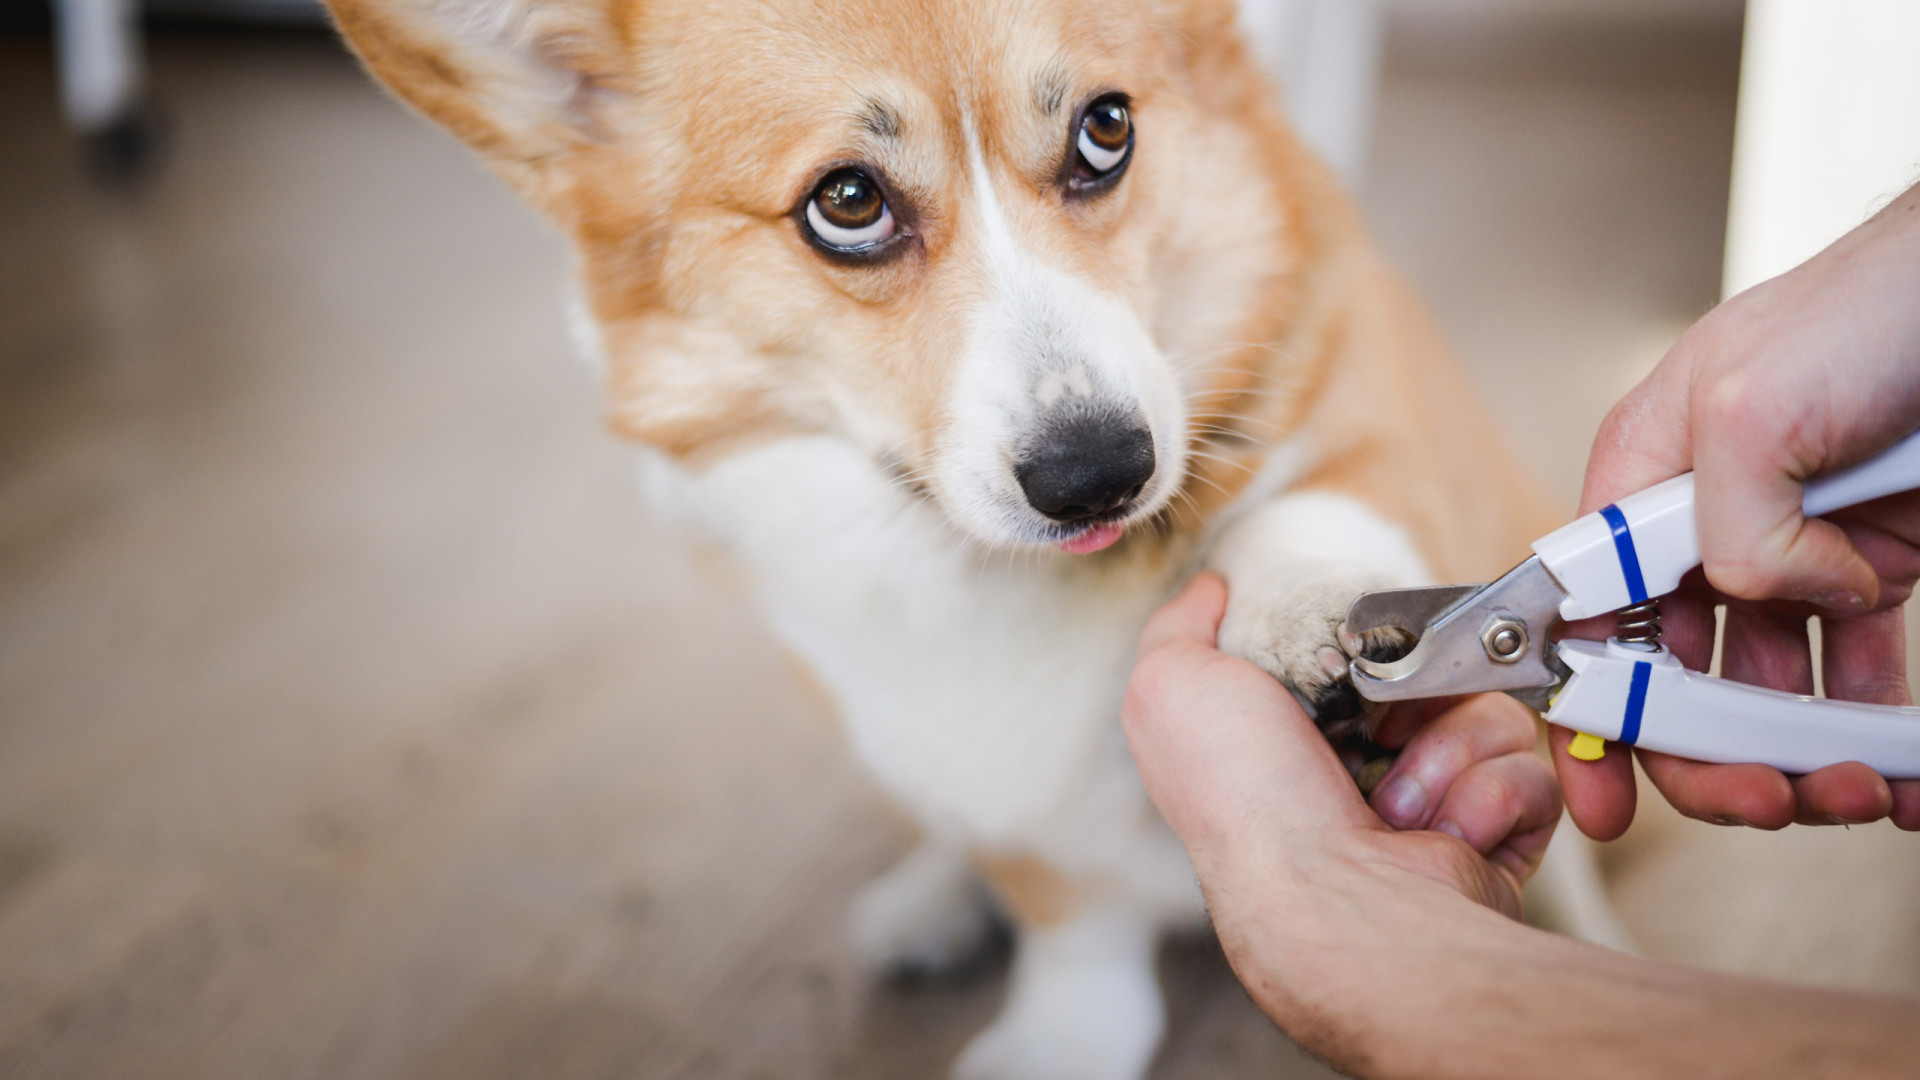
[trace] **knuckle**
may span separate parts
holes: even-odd
[[[1513,807],[1525,801],[1524,792],[1516,782],[1510,771],[1504,769],[1490,774],[1484,782],[1484,794],[1495,805],[1503,807]]]
[[[1465,794],[1478,806],[1504,812],[1512,809],[1524,801],[1524,792],[1516,782],[1510,766],[1500,767],[1505,759],[1496,759],[1495,767],[1476,769],[1464,777]]]
[[[1524,763],[1523,768],[1527,784],[1527,808],[1535,812],[1530,816],[1537,818],[1545,815],[1550,821],[1556,821],[1565,804],[1563,792],[1551,765],[1529,752],[1523,756]]]
[[[1524,749],[1531,750],[1538,740],[1539,716],[1516,700],[1503,693],[1496,693],[1482,696],[1490,703],[1487,707],[1493,715],[1488,726],[1497,737],[1499,749],[1506,752]]]
[[[1138,658],[1128,681],[1123,702],[1123,710],[1127,715],[1156,713],[1177,707],[1195,697],[1195,680],[1210,661],[1218,656],[1211,650],[1174,642],[1154,649]]]
[[[1139,659],[1128,682],[1125,697],[1125,711],[1130,716],[1155,710],[1172,697],[1178,674],[1168,655],[1169,649],[1162,648],[1152,651]]]
[[[1700,376],[1692,392],[1692,409],[1696,426],[1702,429],[1726,429],[1745,425],[1760,407],[1760,385],[1744,370],[1736,368],[1729,371],[1714,372]]]

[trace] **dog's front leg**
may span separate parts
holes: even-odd
[[[1228,580],[1230,602],[1218,636],[1221,650],[1251,660],[1287,685],[1315,714],[1316,721],[1331,737],[1343,736],[1364,727],[1369,713],[1347,679],[1349,658],[1365,653],[1382,659],[1403,644],[1392,640],[1341,640],[1340,629],[1352,599],[1365,590],[1428,584],[1428,569],[1404,531],[1355,498],[1332,492],[1309,491],[1286,495],[1265,504],[1226,530],[1207,563]]]
[[[1138,1080],[1145,1076],[1165,1029],[1164,1004],[1154,968],[1159,923],[1146,907],[1122,892],[1092,881],[1070,879],[1035,859],[986,859],[980,865],[1018,929],[1017,948],[1006,1001],[997,1019],[968,1045],[954,1068],[955,1080]]]
[[[851,936],[857,952],[870,968],[879,973],[923,976],[944,974],[971,964],[990,938],[995,920],[993,901],[964,844],[930,836],[885,873],[867,885],[855,903],[851,917]]]

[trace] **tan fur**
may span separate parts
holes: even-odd
[[[1009,209],[1047,254],[1102,285],[1138,298],[1173,347],[1202,350],[1202,434],[1185,491],[1159,530],[1137,530],[1122,547],[1168,540],[1177,551],[1245,484],[1268,446],[1303,432],[1317,455],[1305,484],[1354,495],[1408,527],[1442,579],[1484,578],[1502,570],[1551,522],[1412,299],[1375,257],[1346,197],[1291,134],[1234,29],[1233,5],[1213,0],[1132,4],[1132,12],[1065,1],[971,3],[962,19],[949,4],[887,0],[799,0],[761,5],[585,0],[545,3],[518,33],[533,40],[533,73],[479,57],[481,47],[430,29],[413,0],[330,0],[343,31],[372,71],[409,102],[463,137],[576,240],[590,309],[606,338],[611,423],[622,433],[684,457],[832,424],[830,401],[852,399],[906,472],[918,470],[939,431],[958,313],[936,298],[966,294],[980,255],[968,238],[957,108],[970,101],[993,169],[1023,201]],[[810,251],[788,216],[826,161],[870,156],[924,203],[915,251],[878,269],[837,267]],[[1059,118],[1033,106],[1049,77],[1082,88],[1122,86],[1134,97],[1143,135],[1127,180],[1111,197],[1061,212],[1045,174],[1060,153]],[[549,83],[562,108],[533,118],[501,105],[509,86]],[[861,128],[855,114],[878,103],[897,115],[903,138],[884,140]],[[834,56],[869,77],[836,78]],[[1236,259],[1261,268],[1248,287]],[[1203,262],[1230,264],[1215,282]],[[1163,283],[1196,282],[1176,296]]]
[[[1042,861],[1028,856],[983,855],[975,856],[976,864],[1007,912],[1023,927],[1049,927],[1061,925],[1078,912],[1084,901],[1082,891],[1069,877]]]
[[[832,388],[881,398],[875,411],[912,418],[895,437],[912,453],[938,425],[945,367],[939,352],[955,339],[954,311],[916,302],[972,276],[978,252],[957,236],[964,184],[950,145],[885,147],[852,118],[868,100],[893,107],[907,135],[926,128],[957,136],[956,104],[967,98],[989,105],[976,120],[1009,190],[1031,190],[1059,152],[1058,117],[1033,117],[1029,102],[1032,70],[1064,65],[1080,85],[1124,85],[1146,109],[1161,96],[1170,108],[1154,134],[1164,148],[1140,154],[1124,192],[1070,215],[1038,196],[1013,210],[1044,237],[1047,249],[1096,281],[1144,294],[1157,278],[1150,243],[1169,202],[1140,189],[1176,183],[1180,131],[1193,128],[1200,148],[1246,156],[1298,155],[1225,23],[1231,9],[1221,5],[1068,26],[1072,5],[978,5],[974,40],[956,40],[946,5],[883,2],[779,5],[563,4],[552,31],[575,43],[597,23],[601,40],[629,42],[626,55],[609,61],[607,48],[575,49],[600,66],[554,73],[599,86],[593,127],[613,134],[600,140],[553,123],[518,128],[485,112],[490,96],[457,44],[430,36],[406,16],[410,4],[335,0],[340,25],[373,71],[410,102],[474,144],[525,194],[575,236],[592,311],[608,330],[614,422],[623,432],[683,454],[714,442],[762,436],[772,422],[804,428],[822,423],[819,395]],[[921,249],[877,273],[825,264],[800,239],[786,216],[826,160],[851,156],[867,150],[905,189],[943,195],[920,223]],[[1177,85],[1168,43],[1205,52],[1204,63],[1240,75],[1199,86]],[[824,74],[820,53],[855,58],[886,57],[886,70],[858,90]],[[1283,149],[1252,147],[1245,126],[1202,121],[1221,107],[1257,109]],[[774,361],[792,355],[845,358],[828,370],[789,371]],[[1064,59],[1035,50],[1051,36],[1036,20],[1075,47]],[[1275,281],[1271,322],[1285,318],[1285,282]],[[689,38],[728,42],[724,51],[675,46]],[[1203,207],[1215,193],[1200,189],[1192,201]],[[1249,342],[1271,337],[1250,326]]]
[[[1396,277],[1376,264],[1365,268],[1366,277],[1349,312],[1345,339],[1326,365],[1328,381],[1302,427],[1322,454],[1298,487],[1327,489],[1353,495],[1409,529],[1441,581],[1489,580],[1526,556],[1526,545],[1558,523],[1552,510],[1533,488],[1531,474],[1468,389],[1417,302]]]
[[[575,241],[588,308],[604,341],[610,422],[619,432],[687,460],[710,460],[775,436],[819,431],[843,435],[917,484],[949,423],[948,391],[985,260],[964,131],[973,131],[1003,212],[1038,257],[1132,305],[1164,353],[1184,360],[1196,389],[1192,460],[1180,499],[1098,559],[1118,574],[1153,580],[1186,560],[1216,514],[1244,489],[1271,447],[1300,435],[1312,458],[1293,487],[1348,493],[1405,528],[1441,580],[1487,579],[1512,564],[1551,521],[1407,290],[1378,261],[1347,197],[1287,129],[1274,92],[1242,46],[1229,0],[792,0],[723,4],[700,0],[557,0],[500,29],[448,29],[428,16],[437,0],[328,0],[350,42],[381,81],[470,143]],[[793,212],[832,163],[858,160],[881,168],[911,214],[912,246],[884,265],[851,267],[821,257],[802,236]],[[1063,202],[1058,186],[1072,104],[1111,89],[1131,94],[1138,138],[1125,181],[1097,199]],[[1081,888],[1055,868],[1022,854],[977,860],[1007,908],[1025,927],[1058,925],[1082,904]]]
[[[590,0],[543,4],[530,33],[555,82],[591,99],[537,124],[500,116],[469,48],[426,31],[404,3],[332,0],[342,28],[371,69],[407,100],[469,141],[577,240],[591,308],[608,335],[610,420],[623,433],[682,456],[826,424],[825,394],[851,394],[900,424],[886,435],[911,471],[937,432],[956,312],[924,298],[963,292],[977,254],[964,239],[964,177],[952,145],[911,143],[916,130],[957,136],[960,100],[988,104],[976,121],[1008,191],[1036,191],[1059,150],[1058,119],[1030,107],[1039,72],[1129,91],[1145,124],[1138,160],[1115,196],[1065,214],[1039,194],[1013,209],[1054,259],[1156,307],[1156,284],[1182,276],[1184,254],[1157,237],[1178,214],[1181,229],[1258,242],[1266,276],[1237,319],[1198,340],[1260,343],[1220,355],[1204,383],[1206,409],[1242,435],[1204,438],[1205,450],[1229,461],[1198,460],[1171,532],[1188,534],[1244,484],[1257,450],[1303,429],[1319,441],[1317,481],[1405,517],[1444,576],[1494,573],[1541,524],[1525,489],[1410,299],[1376,264],[1346,197],[1286,129],[1270,86],[1245,54],[1226,2],[1139,4],[1133,18],[1069,3],[977,3],[957,22],[948,5],[879,0],[748,5]],[[824,264],[797,235],[787,216],[825,161],[853,156],[865,151],[936,209],[919,220],[920,250],[877,271]],[[890,107],[908,138],[891,148],[853,120],[869,101]],[[830,75],[822,54],[885,64],[856,88]],[[783,358],[807,358],[813,370],[793,370]],[[493,81],[531,78],[495,70]]]
[[[803,698],[812,706],[809,711],[831,726],[836,726],[839,714],[837,704],[832,694],[809,665],[790,649],[781,649],[780,654],[791,684],[798,688]]]

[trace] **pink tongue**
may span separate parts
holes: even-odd
[[[1087,554],[1103,550],[1118,541],[1124,531],[1124,527],[1116,523],[1108,523],[1093,526],[1084,532],[1072,538],[1058,543],[1060,549],[1070,554]]]

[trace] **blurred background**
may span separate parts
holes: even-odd
[[[642,512],[625,449],[602,428],[596,387],[563,328],[564,246],[459,146],[379,92],[306,4],[157,6],[147,19],[140,110],[95,118],[83,139],[62,111],[48,9],[17,0],[0,13],[0,1077],[893,1078],[936,1076],[997,1005],[1005,961],[957,983],[873,988],[852,968],[839,934],[845,903],[909,838],[843,752],[829,715],[788,668],[740,597]],[[1391,0],[1365,137],[1344,153],[1379,241],[1420,285],[1511,436],[1570,513],[1598,419],[1720,295],[1742,49],[1742,5],[1734,0]],[[1831,985],[1920,993],[1920,841],[1883,825],[1764,834],[1711,828],[1644,803],[1633,832],[1601,852],[1613,897],[1645,952],[1671,960]],[[1211,944],[1187,941],[1165,951],[1173,1024],[1157,1077],[1326,1076],[1249,1007]]]

